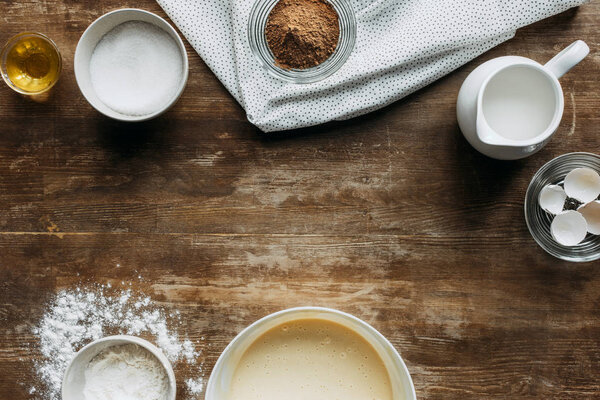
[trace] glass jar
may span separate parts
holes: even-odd
[[[333,7],[337,13],[339,18],[340,34],[338,44],[332,55],[324,62],[314,67],[306,69],[284,69],[278,66],[267,42],[265,31],[269,14],[279,0],[256,0],[250,13],[248,25],[248,38],[251,50],[261,65],[273,76],[288,82],[300,84],[314,83],[330,76],[340,69],[350,55],[354,47],[356,39],[356,18],[352,7],[348,0],[327,0]]]

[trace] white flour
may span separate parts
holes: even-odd
[[[188,390],[191,394],[197,394],[201,393],[204,387],[204,382],[202,378],[192,379],[194,378],[190,378],[185,382]]]
[[[182,325],[179,312],[168,313],[163,309],[154,305],[150,298],[146,296],[134,295],[131,290],[113,290],[108,285],[89,288],[81,288],[60,291],[49,304],[46,311],[33,333],[38,337],[41,359],[35,363],[35,372],[39,381],[30,388],[30,392],[34,398],[41,400],[59,400],[63,375],[68,364],[78,350],[91,341],[113,334],[126,334],[142,336],[157,345],[173,364],[177,374],[177,365],[184,364],[180,374],[196,384],[186,388],[190,399],[196,399],[198,382],[202,383],[202,365],[197,361],[199,354],[190,340],[180,338],[175,328]]]
[[[128,344],[107,348],[94,357],[87,366],[84,372],[85,382],[83,392],[85,400],[166,400],[169,388],[167,375],[162,365],[154,355],[142,347],[134,344]]]

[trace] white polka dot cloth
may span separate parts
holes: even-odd
[[[250,121],[265,132],[291,129],[315,125],[334,120],[344,120],[379,109],[425,86],[514,35],[516,29],[583,3],[586,0],[351,0],[357,19],[357,41],[352,54],[342,68],[325,80],[311,84],[294,84],[284,82],[268,74],[260,65],[250,50],[247,37],[247,23],[253,0],[157,0],[210,68],[244,108]]]

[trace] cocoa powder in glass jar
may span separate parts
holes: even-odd
[[[285,69],[306,69],[314,67],[326,61],[334,52],[338,44],[340,33],[338,14],[332,5],[326,0],[280,0],[271,11],[268,17],[265,31],[267,43],[273,55],[278,66]]]

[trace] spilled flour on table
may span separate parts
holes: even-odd
[[[194,378],[190,378],[185,382],[188,390],[191,394],[200,394],[202,391],[204,387],[204,383],[203,378],[199,378],[193,379]]]
[[[192,376],[185,381],[185,394],[189,400],[196,399],[203,389],[202,364],[198,359],[200,355],[193,342],[179,334],[176,328],[183,324],[178,311],[170,312],[154,304],[150,297],[134,294],[130,289],[124,290],[111,289],[110,284],[59,291],[49,303],[43,316],[33,332],[38,341],[37,345],[42,357],[34,365],[38,383],[30,387],[29,392],[34,398],[41,400],[61,400],[61,388],[63,375],[69,363],[81,348],[92,341],[107,336],[118,334],[125,334],[144,337],[160,348],[173,365],[177,376],[179,367],[183,365],[182,374]]]

